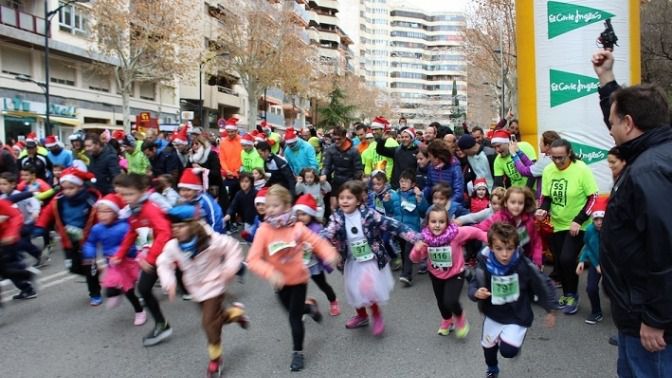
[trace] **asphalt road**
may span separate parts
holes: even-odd
[[[291,341],[287,318],[268,283],[248,274],[245,284],[233,283],[230,292],[231,297],[245,303],[252,321],[251,329],[245,331],[234,325],[225,327],[223,333],[225,375],[235,377],[295,376],[328,377],[482,377],[486,373],[480,341],[482,318],[475,305],[463,295],[463,303],[472,326],[471,332],[465,340],[458,340],[454,336],[442,337],[436,334],[440,319],[428,276],[417,276],[413,287],[406,289],[397,284],[391,300],[383,309],[386,328],[382,337],[373,337],[369,329],[346,330],[343,324],[354,311],[342,301],[342,315],[329,317],[326,297],[311,283],[308,294],[317,298],[325,315],[322,325],[306,319],[306,369],[299,373],[289,373]],[[113,310],[89,306],[86,286],[81,278],[65,272],[60,252],[56,253],[51,265],[43,269],[38,299],[21,302],[12,301],[10,296],[16,293],[9,282],[3,282],[4,315],[0,320],[0,377],[203,377],[208,360],[205,337],[200,326],[200,313],[197,304],[179,300],[170,304],[165,296],[161,296],[163,310],[174,330],[172,338],[162,344],[149,348],[142,347],[142,336],[149,332],[154,324],[150,319],[143,327],[133,327],[133,310],[127,302]],[[616,331],[611,323],[607,300],[603,299],[606,320],[593,327],[582,322],[590,310],[585,294],[579,313],[573,317],[559,314],[555,329],[546,329],[543,325],[543,310],[535,308],[537,318],[528,333],[520,356],[512,360],[500,359],[501,377],[615,377],[617,348],[609,345],[606,339]],[[336,272],[327,277],[339,297],[343,299],[343,286],[341,274]],[[580,289],[585,292],[585,283],[582,279]]]

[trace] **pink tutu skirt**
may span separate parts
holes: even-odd
[[[102,286],[106,288],[113,288],[120,289],[125,292],[133,289],[139,277],[140,271],[140,267],[135,259],[125,258],[121,263],[107,266],[102,278]]]

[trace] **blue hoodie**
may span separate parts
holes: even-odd
[[[220,206],[209,193],[201,193],[191,204],[195,206],[198,205],[201,211],[201,214],[206,223],[211,226],[214,231],[218,233],[224,233],[223,212]]]
[[[284,158],[288,163],[294,175],[298,177],[302,169],[307,168],[312,168],[319,172],[319,168],[316,157],[315,150],[309,143],[301,139],[297,140],[297,150],[294,150],[289,147],[285,147],[284,152]]]
[[[397,192],[400,199],[400,217],[396,218],[402,223],[408,226],[418,233],[420,231],[421,219],[424,217],[429,205],[424,196],[421,196],[421,200],[419,202],[413,190],[403,191],[400,188]]]
[[[401,210],[400,208],[401,204],[399,196],[396,192],[392,190],[388,183],[380,193],[377,193],[370,188],[368,196],[367,207],[377,211],[382,215],[393,218],[398,220],[401,219]],[[383,199],[388,192],[390,195],[390,201],[384,201]]]
[[[98,223],[92,227],[87,239],[82,248],[83,259],[90,260],[96,258],[98,246],[100,246],[105,257],[108,258],[115,254],[129,231],[130,226],[127,219],[119,219],[113,223],[108,225]],[[132,245],[126,257],[136,257],[136,246]]]

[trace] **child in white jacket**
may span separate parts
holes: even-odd
[[[239,242],[228,236],[216,233],[208,226],[200,222],[197,208],[190,205],[180,205],[168,210],[168,216],[172,223],[172,231],[174,238],[167,243],[157,261],[157,270],[163,289],[168,292],[170,300],[174,299],[176,291],[175,267],[179,266],[183,274],[182,281],[195,302],[199,302],[202,313],[202,325],[207,337],[210,361],[208,367],[207,376],[219,377],[221,367],[221,332],[223,325],[236,322],[245,329],[250,325],[242,304],[234,303],[226,309],[223,305],[227,285],[234,277],[240,266],[243,256]]]

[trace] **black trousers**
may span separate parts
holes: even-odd
[[[550,243],[550,247],[555,259],[556,263],[555,267],[562,286],[564,295],[578,293],[578,283],[579,279],[575,272],[579,254],[584,244],[584,232],[580,231],[577,236],[573,236],[567,231],[560,231],[555,233],[551,236]]]
[[[21,292],[34,290],[31,282],[33,276],[31,272],[29,272],[18,249],[18,244],[14,244],[12,245],[0,247],[0,279],[9,279]]]
[[[312,279],[321,291],[326,295],[329,302],[332,302],[336,300],[336,295],[333,289],[326,280],[326,276],[324,272],[319,273],[321,274],[311,276]]]
[[[69,271],[74,274],[80,275],[85,277],[90,297],[99,296],[101,295],[101,288],[99,278],[99,273],[95,261],[90,264],[83,264],[80,243],[78,242],[72,242],[72,247],[64,250],[66,259],[65,264]]]
[[[298,284],[300,285],[286,286],[279,290],[277,294],[283,306],[289,312],[289,320],[292,336],[294,351],[302,351],[305,334],[304,324],[302,320],[302,315],[310,313],[310,307],[305,303],[307,290],[307,284]]]
[[[401,276],[412,280],[413,276],[413,268],[414,264],[410,259],[410,252],[414,245],[400,238],[399,237],[399,241],[402,257],[402,269]]]
[[[429,275],[431,279],[432,285],[439,309],[443,319],[450,319],[453,315],[457,316],[461,316],[463,312],[462,306],[459,301],[460,295],[464,284],[464,280],[461,275],[452,277],[446,280],[437,278],[430,273]]]
[[[166,321],[161,311],[158,300],[153,294],[152,290],[154,285],[158,280],[158,276],[155,271],[148,273],[142,270],[137,287],[140,295],[144,300],[145,304],[156,323],[165,323]]]
[[[143,308],[140,302],[133,289],[126,292],[122,292],[122,290],[115,288],[106,288],[105,294],[108,298],[118,296],[124,294],[129,301],[133,307],[135,312],[138,313],[143,311]]]

